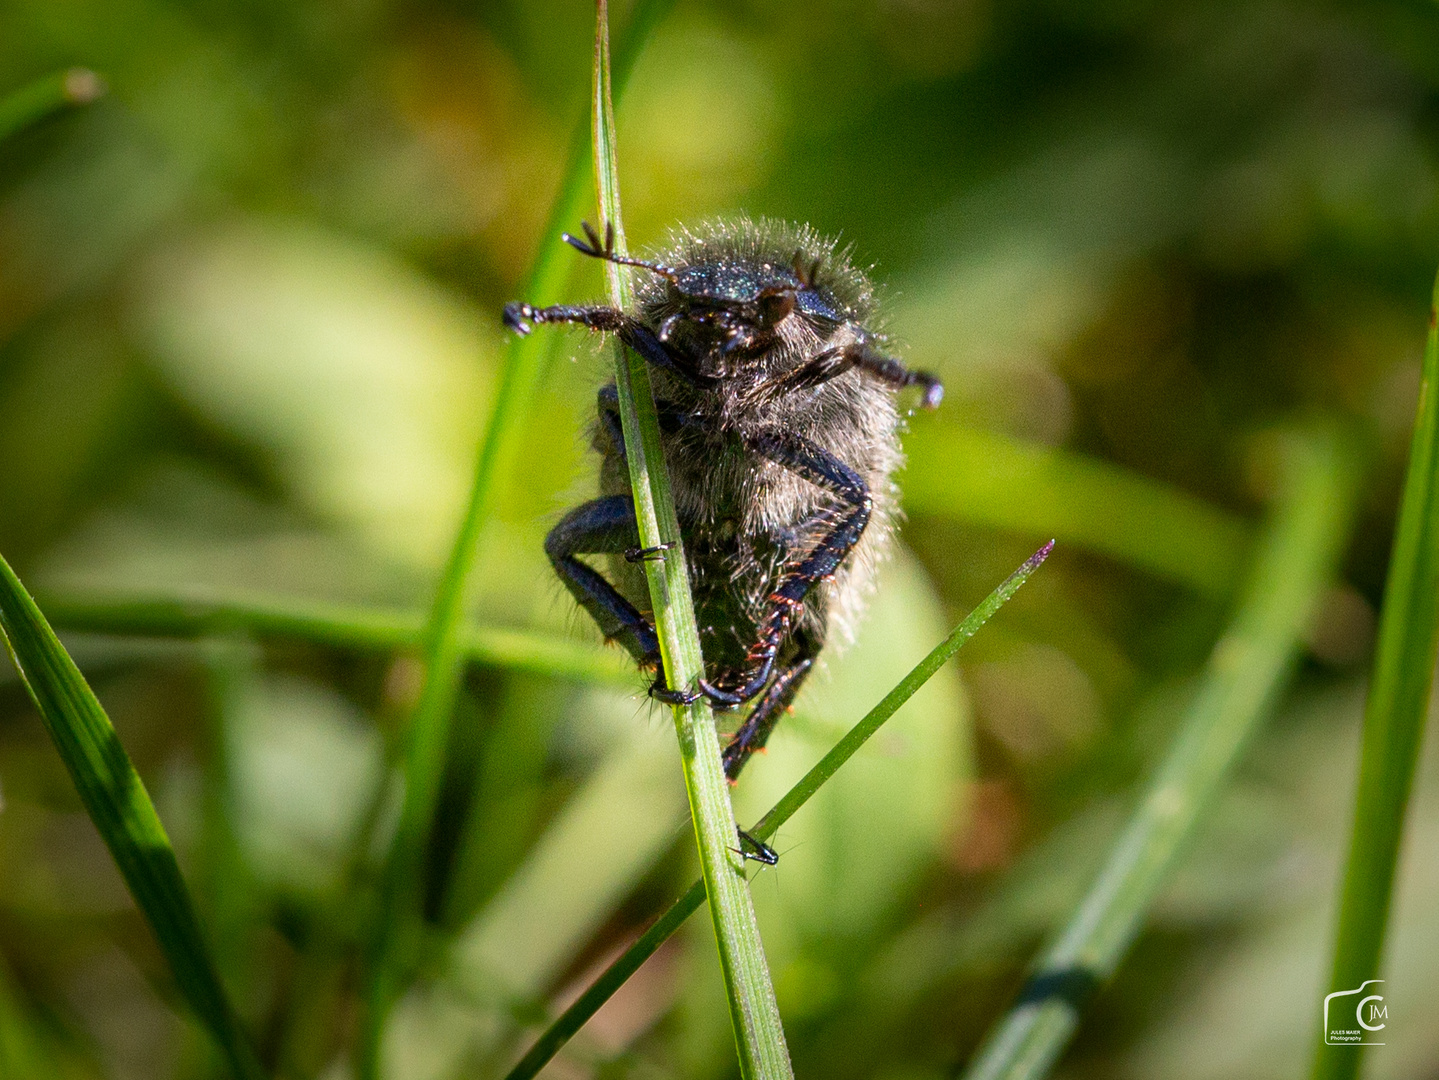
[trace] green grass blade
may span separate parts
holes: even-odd
[[[105,92],[104,82],[92,71],[82,68],[72,68],[42,77],[0,98],[0,141],[67,106],[85,104],[95,100]]]
[[[1251,547],[1252,529],[1239,517],[1162,483],[1101,460],[991,432],[941,425],[922,425],[905,438],[910,464],[903,478],[906,511],[916,515],[936,515],[1033,536],[1062,536],[1067,548],[1086,548],[1212,596],[1227,597],[1237,589]]]
[[[1330,582],[1349,531],[1358,480],[1353,445],[1331,431],[1318,431],[1291,441],[1285,492],[1260,544],[1250,581],[1232,623],[1215,648],[1177,738],[1096,879],[1055,942],[1046,949],[1015,1005],[990,1033],[964,1077],[968,1080],[1016,1080],[1045,1076],[1073,1035],[1085,997],[1113,974],[1140,928],[1184,841],[1192,834],[1248,738],[1269,712],[1296,665],[1302,636],[1321,590]]]
[[[702,697],[693,704],[673,709],[688,796],[731,1014],[741,1075],[746,1080],[785,1080],[793,1075],[775,996],[742,863],[732,849],[737,846],[736,827],[720,754],[718,734],[708,700]],[[646,562],[646,573],[666,677],[674,688],[694,688],[704,671],[685,557],[669,485],[646,364],[614,341],[619,407],[640,539],[644,547],[674,544],[661,561]],[[603,230],[613,228],[616,252],[626,253],[619,197],[611,88],[606,0],[598,0],[593,108],[595,173]],[[627,267],[606,262],[612,304],[625,311],[634,306]]]
[[[264,1076],[218,977],[172,847],[145,788],[100,703],[7,562],[0,558],[0,627],[11,655],[90,817],[110,851],[134,899],[153,930],[183,998],[215,1038],[238,1078],[247,1079]]]
[[[255,594],[220,596],[213,598],[151,596],[77,597],[41,594],[53,622],[62,629],[114,634],[184,637],[236,633],[254,637],[292,639],[347,648],[389,650],[419,647],[425,630],[425,613],[418,611],[337,605],[286,597]],[[637,683],[633,667],[619,650],[605,650],[560,637],[516,629],[464,623],[460,632],[460,651],[463,661],[523,672],[634,687]]]
[[[415,949],[424,851],[438,793],[448,732],[464,660],[463,621],[481,533],[494,502],[498,478],[512,470],[544,366],[544,341],[517,337],[510,342],[491,417],[482,442],[467,507],[437,590],[426,629],[424,651],[426,677],[406,734],[404,760],[405,792],[400,819],[388,856],[369,953],[364,1013],[356,1069],[361,1079],[375,1076],[382,1025]],[[541,304],[555,302],[569,275],[568,254],[552,236],[555,224],[577,217],[585,199],[584,154],[574,149],[536,264],[522,291],[529,301]],[[633,30],[626,48],[626,73],[667,4],[641,0],[631,24]]]
[[[1353,826],[1337,921],[1330,992],[1350,991],[1378,975],[1404,819],[1428,709],[1439,638],[1439,438],[1439,327],[1439,284],[1437,280],[1424,357],[1419,405],[1381,613],[1373,675],[1366,705]],[[1322,1031],[1313,1065],[1314,1080],[1340,1080],[1358,1075],[1362,1046],[1325,1045]]]
[[[1004,605],[1047,558],[1054,544],[1050,541],[1003,582],[863,718],[747,832],[761,840],[771,837],[864,743],[966,643]],[[635,942],[600,975],[592,985],[547,1028],[534,1045],[507,1075],[505,1080],[531,1080],[646,960],[697,910],[707,896],[703,878],[695,883]]]

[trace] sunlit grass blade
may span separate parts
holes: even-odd
[[[241,633],[258,638],[291,639],[340,647],[386,651],[417,647],[423,639],[426,615],[419,611],[328,604],[290,597],[262,595],[218,595],[213,598],[152,596],[78,596],[41,594],[53,623],[64,630],[165,637],[196,637],[209,634]],[[586,680],[630,687],[638,685],[633,666],[619,650],[605,650],[560,637],[511,628],[483,626],[467,622],[461,626],[459,650],[464,661],[529,673]]]
[[[1076,1030],[1084,1000],[1113,974],[1138,932],[1180,849],[1201,820],[1250,735],[1270,712],[1298,662],[1301,640],[1321,591],[1331,580],[1350,530],[1358,479],[1354,444],[1333,431],[1322,428],[1288,440],[1283,494],[1259,546],[1249,581],[1231,625],[1216,645],[1176,740],[1089,890],[1055,941],[1044,951],[1014,1006],[991,1031],[965,1076],[968,1080],[1016,1080],[1046,1076]]]
[[[263,1075],[218,977],[172,847],[145,788],[100,703],[9,565],[0,557],[0,626],[12,657],[88,813],[110,851],[136,903],[153,930],[183,998],[219,1044],[237,1077],[246,1080]]]
[[[425,679],[405,736],[403,767],[405,786],[400,818],[389,851],[369,950],[357,1066],[361,1080],[376,1076],[382,1026],[416,949],[425,850],[442,774],[450,722],[463,664],[463,622],[482,529],[494,503],[498,479],[513,468],[543,369],[544,343],[537,338],[512,338],[500,378],[494,408],[481,446],[467,506],[434,598],[424,637]],[[553,303],[568,276],[564,260],[574,256],[551,236],[558,222],[573,220],[585,203],[585,157],[573,151],[534,269],[521,290],[530,302]],[[644,41],[668,5],[660,0],[639,0],[632,18],[622,74],[626,76]]]
[[[1380,619],[1374,669],[1366,706],[1353,825],[1338,914],[1329,992],[1347,992],[1378,976],[1401,837],[1431,693],[1439,636],[1439,452],[1439,326],[1439,284],[1437,280],[1423,363],[1419,404]],[[1313,1067],[1314,1080],[1339,1080],[1357,1075],[1363,1050],[1360,1046],[1328,1045],[1321,1031]]]
[[[734,853],[736,826],[720,755],[718,735],[709,701],[701,695],[693,704],[673,709],[702,872],[707,889],[742,1077],[746,1080],[785,1080],[793,1075],[785,1038],[743,866]],[[673,545],[659,560],[644,564],[666,678],[673,689],[695,688],[704,670],[686,563],[660,440],[660,433],[646,365],[616,339],[614,343],[619,409],[640,541],[647,549]],[[615,253],[626,254],[617,175],[606,0],[598,0],[593,108],[595,171],[602,232],[613,230]],[[633,307],[628,268],[611,261],[606,263],[612,303],[623,311]]]
[[[747,832],[761,841],[769,838],[807,802],[870,738],[1011,598],[1045,560],[1053,547],[1052,540],[1007,578],[867,714]],[[705,902],[705,880],[698,880],[636,941],[600,975],[590,987],[550,1025],[516,1066],[507,1075],[506,1080],[531,1080],[629,978]]]
[[[905,440],[910,463],[903,477],[906,510],[915,515],[934,515],[1034,536],[1063,536],[1067,549],[1086,548],[1208,595],[1228,597],[1240,582],[1254,531],[1240,517],[1168,485],[1094,457],[986,431],[934,424],[917,427]]]
[[[82,68],[71,68],[42,77],[0,97],[0,141],[67,106],[90,103],[102,95],[105,89],[103,80],[92,71]]]

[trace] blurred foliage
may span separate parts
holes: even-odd
[[[845,237],[887,286],[890,331],[908,360],[945,375],[946,407],[914,421],[911,520],[868,621],[735,790],[742,821],[754,816],[1054,528],[1061,544],[1042,574],[964,651],[962,674],[936,680],[773,841],[783,858],[753,888],[799,1075],[924,1078],[962,1063],[1019,983],[1026,960],[1086,884],[1176,725],[1242,576],[1242,550],[1275,485],[1271,430],[1317,413],[1337,413],[1366,429],[1374,450],[1355,541],[1312,629],[1299,679],[1207,825],[1116,982],[1099,995],[1061,1072],[1072,1076],[1299,1077],[1310,1059],[1373,629],[1410,425],[1439,234],[1439,15],[1430,3],[819,1],[803,5],[681,3],[658,29],[617,112],[628,236],[642,248],[675,222],[739,211],[798,219]],[[0,10],[0,93],[79,64],[102,74],[109,93],[0,142],[0,548],[41,599],[290,597],[296,604],[423,610],[460,514],[501,351],[499,312],[530,264],[587,96],[590,6],[17,0]],[[356,954],[397,799],[394,736],[419,687],[414,656],[331,635],[259,635],[221,619],[199,639],[90,634],[66,637],[152,794],[193,888],[224,976],[268,1063],[285,1077],[344,1077],[355,1028]],[[527,1033],[691,880],[679,770],[667,722],[630,689],[502,666],[484,654],[466,676],[426,869],[433,950],[386,1035],[390,1076],[493,1076],[515,1059]],[[178,1018],[163,963],[18,682],[0,681],[0,1071],[13,1076],[220,1076],[201,1034]],[[606,359],[577,335],[563,339],[481,545],[476,619],[488,626],[597,640],[549,575],[540,541],[557,514],[593,488],[586,433]],[[602,1010],[547,1076],[726,1077],[733,1056],[708,927],[696,920]],[[1426,1077],[1438,1070],[1439,761],[1431,738],[1412,809],[1389,952],[1390,1037],[1367,1062],[1375,1077]],[[986,473],[985,449],[1043,470],[1029,487]],[[574,296],[602,292],[594,266],[576,266]]]

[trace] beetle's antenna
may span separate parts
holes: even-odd
[[[813,287],[819,275],[822,262],[821,258],[816,258],[808,267],[804,264],[802,252],[797,250],[794,255],[792,262],[792,267],[798,280],[803,287],[808,288]]]
[[[582,240],[568,233],[562,233],[562,240],[583,254],[588,256],[602,259],[616,264],[632,266],[648,270],[677,284],[677,272],[672,268],[660,263],[634,259],[617,255],[614,250],[615,233],[612,222],[607,225],[605,239],[601,242],[600,237],[588,221],[582,221],[582,228],[587,238]]]

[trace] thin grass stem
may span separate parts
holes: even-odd
[[[253,594],[206,597],[122,596],[108,597],[42,596],[46,612],[60,629],[97,633],[186,638],[237,633],[259,638],[290,639],[345,648],[385,651],[417,648],[424,637],[424,612],[329,604],[288,597]],[[621,653],[554,636],[523,630],[464,622],[459,633],[462,661],[523,672],[633,687],[636,683],[634,670]]]

